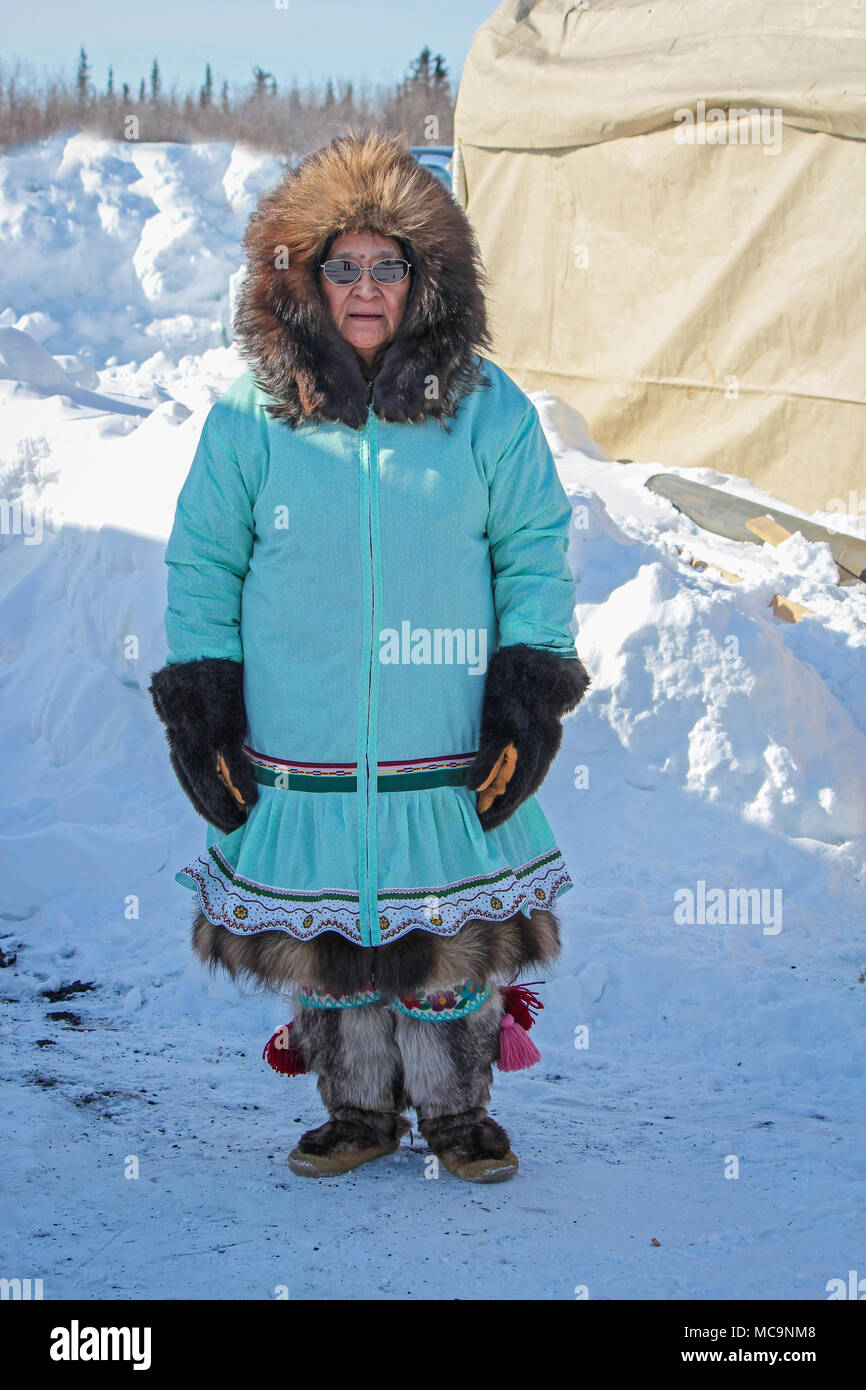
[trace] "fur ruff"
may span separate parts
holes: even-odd
[[[377,362],[371,397],[375,413],[389,422],[419,422],[430,416],[445,424],[465,394],[485,384],[476,355],[491,347],[483,290],[486,282],[476,239],[464,212],[439,181],[398,140],[375,130],[340,137],[313,154],[261,198],[243,236],[249,271],[238,299],[234,327],[238,348],[250,364],[260,387],[276,399],[267,410],[292,427],[309,420],[340,421],[355,429],[365,424],[371,396],[360,358],[334,327],[319,288],[318,264],[334,234],[367,229],[406,243],[415,275],[398,335]]]

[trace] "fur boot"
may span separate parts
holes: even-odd
[[[405,1107],[402,1062],[394,1037],[394,1022],[391,1010],[378,1002],[351,1009],[318,1009],[300,1006],[294,1019],[293,1044],[304,1058],[308,1070],[318,1075],[318,1091],[331,1117],[323,1126],[305,1133],[287,1160],[292,1171],[301,1176],[337,1176],[377,1157],[393,1153],[410,1127],[401,1112]]]
[[[446,1022],[423,1021],[407,1016],[382,1001],[353,1008],[319,1009],[301,1006],[296,1014],[292,1040],[311,1072],[318,1074],[318,1090],[331,1117],[325,1124],[304,1134],[288,1159],[292,1171],[301,1176],[333,1176],[395,1151],[409,1127],[401,1112],[412,1106],[418,1113],[420,1131],[445,1168],[462,1179],[478,1182],[500,1181],[512,1176],[519,1166],[506,1134],[485,1112],[492,1081],[492,1065],[497,1055],[502,1002],[498,989],[482,1005],[464,1018]]]
[[[423,1022],[398,1013],[396,1021],[396,1040],[402,1059],[407,1100],[417,1111],[420,1131],[432,1151],[448,1171],[465,1180],[484,1183],[502,1181],[516,1174],[519,1160],[511,1150],[507,1133],[485,1112],[492,1082],[492,1067],[498,1053],[502,1000],[497,989],[479,1009],[462,1019],[445,1023]]]

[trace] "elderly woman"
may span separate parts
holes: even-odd
[[[479,352],[489,346],[478,248],[462,209],[399,141],[372,132],[340,138],[307,159],[261,199],[244,236],[249,266],[234,325],[250,369],[213,405],[205,421],[168,543],[167,663],[150,686],[180,783],[208,825],[205,852],[176,876],[199,895],[192,944],[203,961],[297,999],[291,1042],[297,1070],[314,1071],[330,1119],[302,1137],[288,1162],[299,1175],[338,1174],[398,1148],[412,1106],[430,1149],[449,1171],[474,1182],[507,1179],[519,1166],[506,1133],[486,1112],[493,1062],[501,1059],[504,985],[559,954],[555,897],[573,884],[535,795],[562,741],[561,717],[576,707],[589,683],[570,632],[575,586],[566,557],[571,512],[535,409],[512,380]]]

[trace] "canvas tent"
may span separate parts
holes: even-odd
[[[455,190],[476,229],[489,279],[496,359],[526,389],[549,389],[585,413],[594,438],[612,455],[742,474],[800,508],[839,510],[866,506],[866,5],[856,0],[578,0],[506,0],[476,33],[462,76],[455,116]]]

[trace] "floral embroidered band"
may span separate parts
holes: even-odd
[[[482,987],[468,980],[462,984],[394,998],[390,1002],[395,1009],[409,1017],[426,1022],[454,1021],[465,1017],[484,1004],[490,996],[492,987],[489,982]],[[316,1009],[339,1009],[354,1008],[381,1001],[383,996],[371,988],[356,993],[337,996],[319,991],[298,989],[296,996],[300,1005]]]

